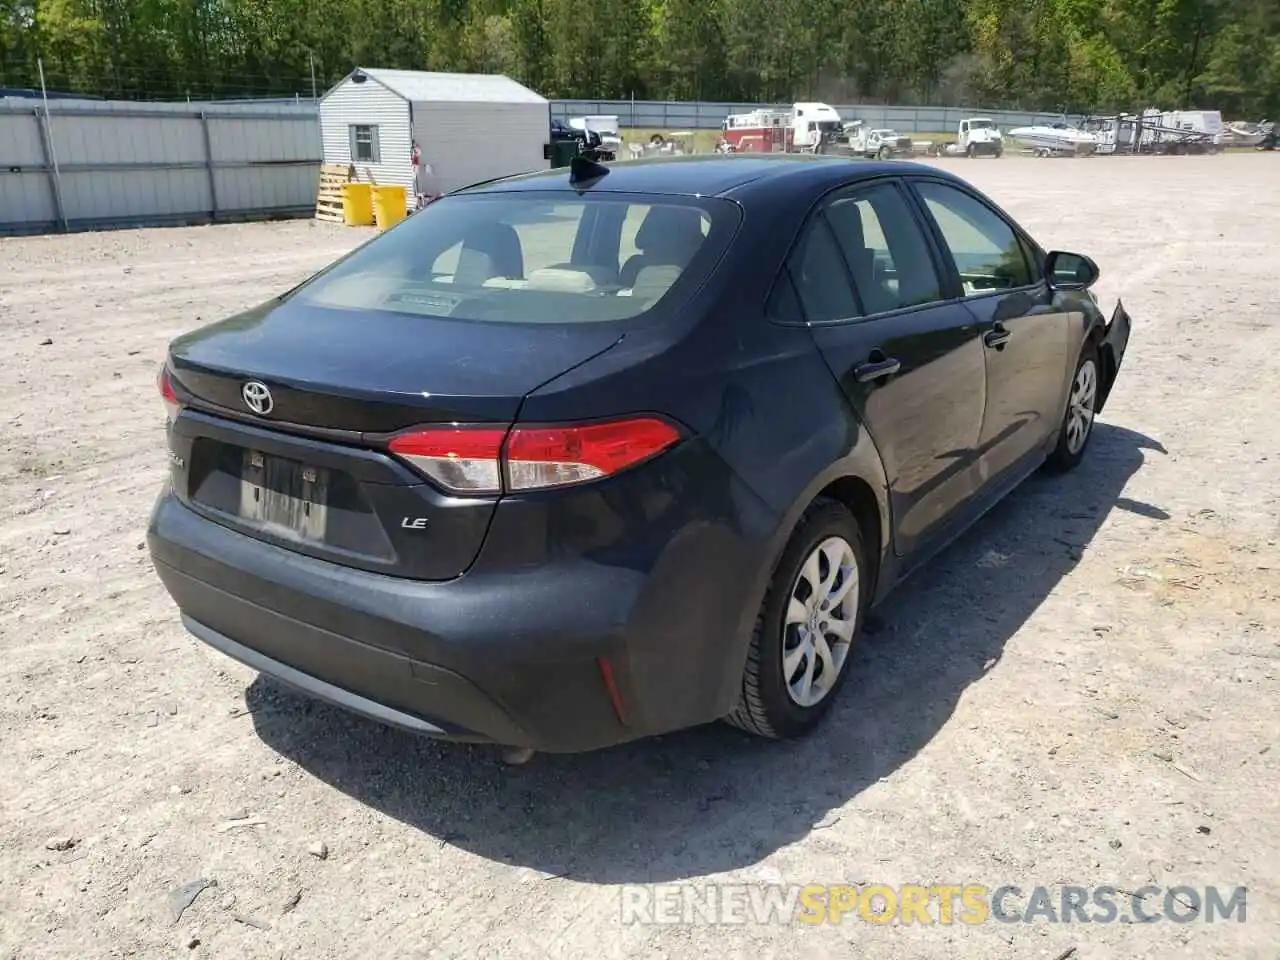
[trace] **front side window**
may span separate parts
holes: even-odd
[[[350,125],[349,129],[351,158],[353,162],[380,163],[380,155],[378,129],[377,125]]]
[[[695,290],[718,261],[740,223],[736,206],[728,201],[647,196],[632,200],[621,196],[563,194],[539,191],[450,196],[436,201],[300,287],[291,297],[320,306],[354,310],[377,310],[474,321],[563,324],[629,319],[647,312],[682,290]]]
[[[968,193],[948,185],[924,180],[915,185],[943,238],[959,274],[965,297],[1028,286],[1034,282],[1018,236],[1009,224],[991,208]]]

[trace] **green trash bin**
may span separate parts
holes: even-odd
[[[553,140],[550,144],[550,168],[567,167],[579,151],[579,143],[575,140]]]

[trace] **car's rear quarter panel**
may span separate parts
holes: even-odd
[[[653,411],[673,416],[698,438],[681,452],[638,469],[635,478],[547,498],[547,510],[558,519],[556,547],[616,564],[608,542],[658,537],[647,559],[651,576],[629,616],[627,657],[635,681],[673,721],[693,707],[711,718],[733,707],[751,631],[775,562],[805,508],[825,486],[845,476],[856,476],[875,492],[884,537],[870,549],[883,550],[889,528],[883,469],[869,436],[863,431],[805,327],[770,324],[763,316],[764,298],[790,241],[776,232],[763,247],[750,237],[733,249],[681,323],[629,333],[620,345],[544,386],[526,399],[520,419],[552,421]],[[500,557],[515,549],[525,529],[550,529],[551,522],[516,520],[516,499],[507,497],[499,507],[481,561],[493,548]],[[674,608],[669,599],[685,591],[676,586],[696,579],[704,600],[699,614]],[[609,496],[614,483],[633,501],[626,520],[616,516],[622,498]],[[670,502],[660,519],[635,514],[640,505]],[[670,657],[677,656],[691,683],[673,677]],[[743,229],[759,228],[748,208]],[[566,540],[563,531],[576,525],[581,532]]]

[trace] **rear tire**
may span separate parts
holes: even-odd
[[[1093,432],[1095,413],[1101,386],[1102,367],[1096,345],[1091,340],[1082,349],[1069,389],[1066,407],[1061,423],[1058,442],[1046,461],[1046,468],[1052,472],[1061,473],[1074,469],[1082,460]]]
[[[738,703],[725,721],[749,733],[771,739],[790,739],[810,732],[830,709],[847,675],[850,656],[861,629],[871,582],[865,546],[857,520],[843,505],[821,497],[806,510],[779,561],[757,617],[744,669]]]

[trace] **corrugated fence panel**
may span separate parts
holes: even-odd
[[[205,158],[199,120],[174,117],[145,118],[134,116],[59,116],[55,107],[51,112],[51,127],[59,164],[65,167],[95,164],[116,164],[199,163]]]
[[[313,215],[321,156],[318,111],[314,105],[151,103],[62,100],[49,103],[48,129],[57,163],[62,208],[53,187],[52,163],[45,150],[43,105],[0,99],[0,233],[42,232],[59,228],[63,221],[72,229]]]
[[[214,177],[217,187],[219,209],[230,213],[247,213],[266,210],[281,210],[306,206],[308,214],[314,210],[319,183],[319,165],[257,165],[251,168],[225,168],[215,170]]]
[[[33,109],[0,115],[0,233],[6,232],[8,225],[28,223],[50,225],[57,219],[50,178],[44,170],[44,151],[40,124]]]
[[[319,152],[318,126],[314,124],[284,123],[271,119],[225,119],[210,114],[208,121],[214,161],[265,162],[288,162],[314,159]]]
[[[38,166],[42,164],[44,159],[39,123],[34,111],[29,110],[24,113],[0,114],[0,168]]]
[[[10,232],[11,228],[28,224],[38,224],[42,230],[51,227],[56,221],[55,205],[49,178],[43,173],[19,173],[0,176],[0,234]]]
[[[63,200],[69,221],[112,224],[140,221],[160,223],[173,220],[200,219],[196,214],[208,215],[212,210],[207,173],[200,169],[154,169],[142,168],[64,172],[61,177]]]

